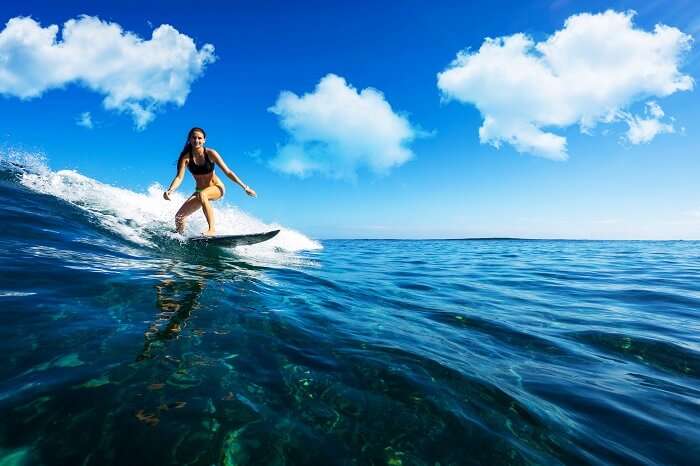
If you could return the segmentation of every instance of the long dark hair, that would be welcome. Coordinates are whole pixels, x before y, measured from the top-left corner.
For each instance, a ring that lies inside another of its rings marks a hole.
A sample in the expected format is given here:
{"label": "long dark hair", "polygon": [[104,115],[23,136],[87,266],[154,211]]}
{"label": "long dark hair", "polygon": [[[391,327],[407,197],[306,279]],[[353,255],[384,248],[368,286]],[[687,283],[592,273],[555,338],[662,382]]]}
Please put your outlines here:
{"label": "long dark hair", "polygon": [[178,164],[183,157],[187,155],[191,152],[191,146],[190,139],[194,132],[201,132],[205,139],[206,137],[206,132],[202,128],[194,127],[189,130],[187,137],[186,142],[178,158]]}

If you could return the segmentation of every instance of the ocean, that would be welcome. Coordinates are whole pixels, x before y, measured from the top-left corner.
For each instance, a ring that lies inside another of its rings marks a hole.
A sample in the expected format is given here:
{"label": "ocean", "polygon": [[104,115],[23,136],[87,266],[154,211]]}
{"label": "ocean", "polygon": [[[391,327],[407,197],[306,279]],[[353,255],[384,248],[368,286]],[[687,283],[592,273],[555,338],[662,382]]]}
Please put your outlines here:
{"label": "ocean", "polygon": [[[403,240],[316,240],[282,225],[266,224],[225,201],[216,206],[221,233],[248,233],[281,228],[281,233],[269,242],[230,250],[188,245],[172,232],[172,217],[182,198],[166,204],[157,185],[141,193],[110,186],[73,171],[51,171],[41,159],[4,157],[0,162],[0,330],[0,465],[343,465],[700,464],[700,243],[687,241]],[[204,228],[203,216],[195,214],[186,234],[196,234]]]}

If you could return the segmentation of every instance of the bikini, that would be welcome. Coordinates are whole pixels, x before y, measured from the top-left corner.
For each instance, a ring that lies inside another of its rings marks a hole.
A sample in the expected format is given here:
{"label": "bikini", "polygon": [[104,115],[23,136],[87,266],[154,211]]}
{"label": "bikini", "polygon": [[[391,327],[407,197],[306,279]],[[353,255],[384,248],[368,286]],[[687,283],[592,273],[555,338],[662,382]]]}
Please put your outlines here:
{"label": "bikini", "polygon": [[[188,168],[190,172],[194,175],[205,175],[210,174],[214,172],[215,165],[213,161],[209,158],[208,151],[204,148],[204,156],[205,160],[203,164],[199,165],[194,162],[194,158],[191,149],[189,155]],[[196,192],[200,192],[204,189],[196,188]],[[222,197],[224,193],[222,188],[217,185],[222,193]]]}
{"label": "bikini", "polygon": [[191,150],[189,156],[188,168],[190,172],[194,175],[203,175],[213,173],[214,169],[214,164],[209,157],[207,149],[204,149],[205,161],[202,165],[198,165],[194,162],[194,158]]}

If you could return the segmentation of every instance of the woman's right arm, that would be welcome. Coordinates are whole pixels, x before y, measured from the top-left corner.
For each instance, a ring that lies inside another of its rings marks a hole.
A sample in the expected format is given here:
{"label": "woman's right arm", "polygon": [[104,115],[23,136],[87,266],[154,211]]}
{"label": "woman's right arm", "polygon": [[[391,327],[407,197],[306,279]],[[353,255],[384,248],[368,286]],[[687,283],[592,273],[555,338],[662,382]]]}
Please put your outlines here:
{"label": "woman's right arm", "polygon": [[171,183],[169,187],[163,194],[164,199],[170,200],[170,196],[171,192],[175,190],[179,187],[182,182],[185,173],[186,163],[186,157],[181,157],[178,161],[177,175],[176,176]]}

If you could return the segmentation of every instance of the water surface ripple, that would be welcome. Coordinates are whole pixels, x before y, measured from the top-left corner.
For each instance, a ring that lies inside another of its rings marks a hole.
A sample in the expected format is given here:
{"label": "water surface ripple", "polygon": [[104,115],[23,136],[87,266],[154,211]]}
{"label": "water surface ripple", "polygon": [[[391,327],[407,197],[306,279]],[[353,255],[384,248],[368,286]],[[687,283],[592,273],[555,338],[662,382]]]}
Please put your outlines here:
{"label": "water surface ripple", "polygon": [[700,256],[698,242],[487,241],[323,241],[323,250],[255,259],[218,250],[194,250],[171,241],[148,247],[134,244],[94,223],[89,216],[53,197],[26,192],[17,184],[0,180],[0,197],[17,201],[0,203],[4,232],[0,234],[0,346],[5,362],[0,368],[0,461],[4,464],[189,464],[457,465],[468,464],[697,464],[700,460]]}

